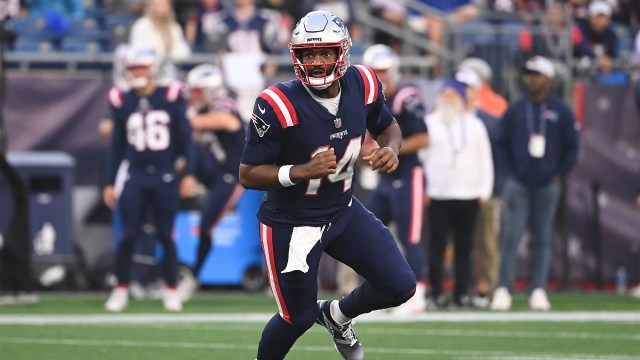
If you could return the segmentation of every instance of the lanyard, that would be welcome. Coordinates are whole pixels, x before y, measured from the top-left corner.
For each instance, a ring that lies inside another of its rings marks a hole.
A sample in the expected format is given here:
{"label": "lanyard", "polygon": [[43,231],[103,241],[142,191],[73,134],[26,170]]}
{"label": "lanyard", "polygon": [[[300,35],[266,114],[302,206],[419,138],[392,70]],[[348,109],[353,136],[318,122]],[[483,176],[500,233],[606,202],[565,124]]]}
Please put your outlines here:
{"label": "lanyard", "polygon": [[545,115],[547,110],[546,102],[543,102],[540,106],[539,121],[539,125],[540,129],[539,133],[535,131],[535,126],[533,118],[533,107],[532,102],[528,101],[526,103],[526,111],[527,127],[530,134],[537,133],[543,136],[546,134],[546,119]]}
{"label": "lanyard", "polygon": [[466,144],[466,128],[464,120],[464,115],[459,118],[461,136],[460,137],[460,143],[459,148],[456,144],[454,135],[452,127],[445,125],[447,132],[447,136],[450,144],[455,154],[459,153],[463,149]]}

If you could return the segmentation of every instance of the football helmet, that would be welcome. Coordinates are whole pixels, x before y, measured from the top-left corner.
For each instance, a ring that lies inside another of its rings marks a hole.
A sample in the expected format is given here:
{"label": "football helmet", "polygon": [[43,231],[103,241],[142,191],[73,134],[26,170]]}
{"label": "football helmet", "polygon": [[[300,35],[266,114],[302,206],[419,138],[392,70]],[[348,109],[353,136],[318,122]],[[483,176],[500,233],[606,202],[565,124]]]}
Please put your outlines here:
{"label": "football helmet", "polygon": [[[340,18],[327,11],[313,11],[304,16],[296,25],[292,34],[289,48],[294,64],[295,76],[305,84],[316,89],[325,89],[335,81],[344,76],[350,64],[350,49],[352,44],[347,27]],[[320,77],[312,77],[309,73],[309,67],[318,66],[317,64],[303,64],[301,56],[302,51],[311,48],[337,48],[338,52],[337,62],[333,62],[324,64],[324,76]]]}
{"label": "football helmet", "polygon": [[399,63],[400,61],[398,56],[389,46],[381,44],[376,44],[367,48],[363,54],[363,64],[375,70],[387,70],[389,75],[389,79],[392,83],[396,84],[400,79]]}
{"label": "football helmet", "polygon": [[[155,49],[148,47],[132,46],[127,49],[125,56],[126,78],[128,83],[131,88],[143,88],[147,86],[154,77],[158,69],[159,57]],[[150,71],[145,76],[134,75],[130,69],[139,67],[147,67]]]}
{"label": "football helmet", "polygon": [[220,98],[226,96],[227,92],[224,85],[224,80],[222,72],[218,66],[211,64],[201,64],[190,70],[187,76],[187,84],[190,90],[195,89],[203,89],[204,103],[209,103],[212,101]]}

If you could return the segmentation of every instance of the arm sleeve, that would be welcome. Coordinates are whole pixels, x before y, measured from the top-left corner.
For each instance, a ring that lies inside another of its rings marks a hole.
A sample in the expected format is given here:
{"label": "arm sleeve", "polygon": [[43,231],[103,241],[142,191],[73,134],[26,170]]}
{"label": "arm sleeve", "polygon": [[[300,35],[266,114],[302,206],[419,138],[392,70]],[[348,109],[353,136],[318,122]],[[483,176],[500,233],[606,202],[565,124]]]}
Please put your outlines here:
{"label": "arm sleeve", "polygon": [[419,95],[411,96],[404,100],[401,113],[398,115],[396,119],[402,131],[403,138],[406,138],[412,135],[422,133],[427,133],[428,130],[424,121],[425,109],[424,103],[419,99]]}
{"label": "arm sleeve", "polygon": [[193,175],[196,171],[196,163],[195,156],[196,152],[193,140],[193,134],[191,126],[186,114],[186,101],[181,97],[176,101],[177,108],[176,112],[177,122],[177,126],[179,141],[179,153],[185,158],[186,164],[185,173]]}
{"label": "arm sleeve", "polygon": [[[284,132],[273,110],[267,101],[261,98],[257,98],[248,128],[246,139],[241,161],[242,164],[250,165],[275,164],[283,148]],[[261,110],[265,110],[264,114]]]}
{"label": "arm sleeve", "polygon": [[111,142],[107,155],[107,178],[105,183],[108,185],[114,185],[116,175],[118,168],[124,157],[124,149],[126,145],[126,133],[123,119],[120,111],[112,108],[113,120],[113,126]]}
{"label": "arm sleeve", "polygon": [[559,167],[559,174],[566,177],[576,164],[579,146],[579,142],[578,127],[574,116],[572,112],[569,108],[565,107],[563,112],[562,135],[562,150]]}

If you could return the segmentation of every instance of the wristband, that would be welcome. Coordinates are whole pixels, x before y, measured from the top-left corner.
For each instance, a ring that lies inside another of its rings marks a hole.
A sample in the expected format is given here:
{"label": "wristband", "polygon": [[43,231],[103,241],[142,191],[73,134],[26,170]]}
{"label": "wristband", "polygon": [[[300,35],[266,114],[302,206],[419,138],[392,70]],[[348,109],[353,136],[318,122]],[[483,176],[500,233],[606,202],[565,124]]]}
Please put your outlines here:
{"label": "wristband", "polygon": [[278,175],[278,179],[281,185],[285,187],[289,187],[295,185],[295,183],[291,181],[290,176],[290,169],[294,166],[292,165],[284,165],[279,168]]}

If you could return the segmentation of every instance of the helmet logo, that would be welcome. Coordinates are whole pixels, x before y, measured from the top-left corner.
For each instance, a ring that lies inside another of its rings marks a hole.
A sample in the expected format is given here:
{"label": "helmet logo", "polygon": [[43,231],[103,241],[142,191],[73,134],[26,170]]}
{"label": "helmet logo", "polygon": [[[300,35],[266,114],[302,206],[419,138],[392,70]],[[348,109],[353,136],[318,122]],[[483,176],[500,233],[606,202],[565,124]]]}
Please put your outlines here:
{"label": "helmet logo", "polygon": [[306,42],[318,41],[321,42],[322,40],[322,38],[320,37],[313,37],[312,38],[308,38],[307,37]]}

